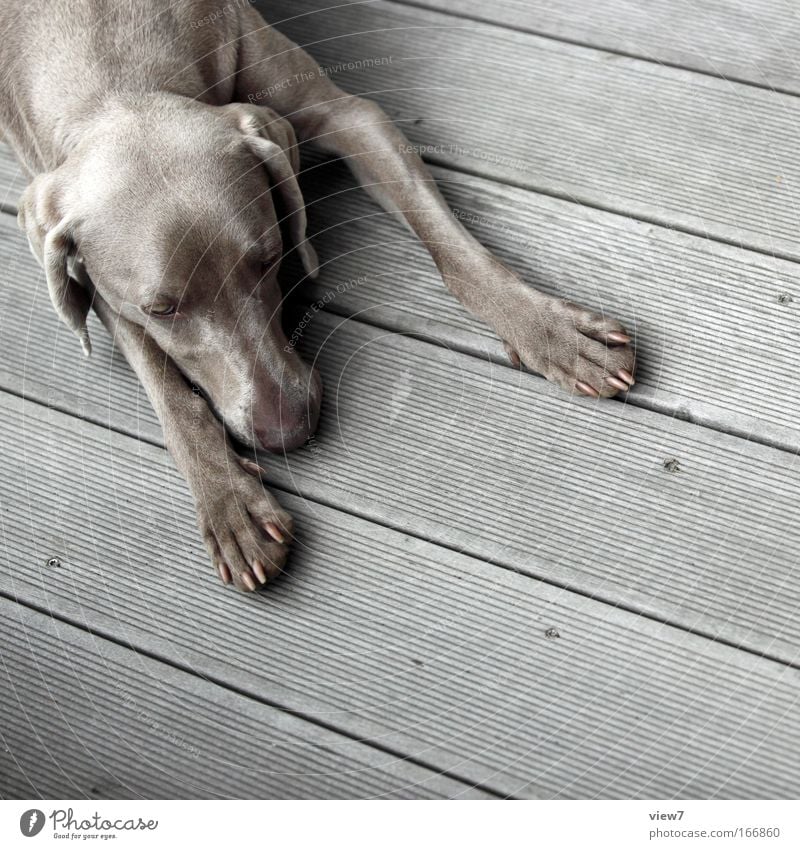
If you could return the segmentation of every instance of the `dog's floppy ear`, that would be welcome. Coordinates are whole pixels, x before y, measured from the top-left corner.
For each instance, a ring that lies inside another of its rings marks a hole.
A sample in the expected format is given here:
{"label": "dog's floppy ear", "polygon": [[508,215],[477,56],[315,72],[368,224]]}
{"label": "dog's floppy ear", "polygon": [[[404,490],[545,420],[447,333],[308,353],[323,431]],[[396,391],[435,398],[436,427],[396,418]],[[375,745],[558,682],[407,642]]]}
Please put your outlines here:
{"label": "dog's floppy ear", "polygon": [[18,221],[20,228],[26,232],[31,250],[44,269],[49,293],[58,316],[78,337],[84,352],[87,356],[92,352],[86,321],[91,302],[90,294],[79,284],[70,278],[68,271],[68,263],[75,250],[72,227],[68,218],[60,214],[56,180],[52,174],[44,174],[36,177],[24,192],[19,204]]}
{"label": "dog's floppy ear", "polygon": [[288,122],[268,107],[240,104],[229,107],[235,115],[246,144],[263,162],[272,184],[280,193],[286,212],[290,234],[306,272],[312,279],[318,275],[318,258],[306,235],[307,221],[305,204],[297,179],[299,168],[299,156],[294,131]]}

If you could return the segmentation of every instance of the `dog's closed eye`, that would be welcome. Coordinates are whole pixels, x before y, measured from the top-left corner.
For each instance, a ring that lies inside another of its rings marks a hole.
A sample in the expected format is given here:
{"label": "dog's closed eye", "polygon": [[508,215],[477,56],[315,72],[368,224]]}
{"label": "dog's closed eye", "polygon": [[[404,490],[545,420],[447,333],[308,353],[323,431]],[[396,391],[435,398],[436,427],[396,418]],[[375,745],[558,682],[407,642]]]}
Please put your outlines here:
{"label": "dog's closed eye", "polygon": [[157,302],[140,308],[151,317],[162,318],[169,317],[176,314],[177,310],[176,306],[174,304],[167,302]]}
{"label": "dog's closed eye", "polygon": [[281,258],[281,251],[276,251],[261,261],[262,273],[267,273],[272,270]]}

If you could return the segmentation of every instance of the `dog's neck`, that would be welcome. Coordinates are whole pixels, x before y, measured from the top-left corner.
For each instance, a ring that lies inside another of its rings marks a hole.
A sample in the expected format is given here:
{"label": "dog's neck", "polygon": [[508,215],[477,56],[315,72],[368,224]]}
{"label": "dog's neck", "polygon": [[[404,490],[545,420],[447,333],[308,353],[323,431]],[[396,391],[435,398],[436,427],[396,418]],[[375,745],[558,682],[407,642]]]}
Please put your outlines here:
{"label": "dog's neck", "polygon": [[151,116],[171,110],[183,110],[197,102],[179,94],[161,91],[115,92],[103,98],[87,102],[78,110],[66,109],[45,123],[30,118],[25,112],[20,112],[18,124],[8,134],[7,140],[31,176],[56,169],[83,145],[92,143],[92,139],[102,138],[108,127],[118,125],[119,118],[124,115],[128,120],[145,121]]}

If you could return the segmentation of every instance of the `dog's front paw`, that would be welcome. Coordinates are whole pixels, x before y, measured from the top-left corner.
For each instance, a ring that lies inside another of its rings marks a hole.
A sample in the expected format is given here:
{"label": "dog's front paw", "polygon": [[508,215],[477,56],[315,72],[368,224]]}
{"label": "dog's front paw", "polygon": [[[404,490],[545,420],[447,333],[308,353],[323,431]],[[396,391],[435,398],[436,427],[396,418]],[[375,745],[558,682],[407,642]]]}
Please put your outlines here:
{"label": "dog's front paw", "polygon": [[230,464],[222,473],[206,476],[195,492],[199,526],[211,559],[224,584],[233,583],[240,591],[251,592],[278,576],[283,570],[289,551],[288,545],[293,533],[293,519],[261,484],[259,467],[250,461],[240,460],[241,466]]}
{"label": "dog's front paw", "polygon": [[515,366],[522,364],[558,384],[568,392],[576,392],[594,397],[610,397],[621,391],[626,391],[634,383],[635,355],[629,335],[620,322],[568,301],[543,294],[535,290],[528,290],[515,301],[498,329],[504,338],[507,354]]}

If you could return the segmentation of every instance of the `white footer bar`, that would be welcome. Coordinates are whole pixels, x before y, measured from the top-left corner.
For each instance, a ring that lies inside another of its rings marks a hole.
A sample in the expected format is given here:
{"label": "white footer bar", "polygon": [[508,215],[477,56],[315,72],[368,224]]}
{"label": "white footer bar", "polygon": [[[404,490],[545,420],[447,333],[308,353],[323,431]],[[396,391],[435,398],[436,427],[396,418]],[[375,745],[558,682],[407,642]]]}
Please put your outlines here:
{"label": "white footer bar", "polygon": [[783,801],[536,801],[502,805],[476,801],[446,802],[214,801],[0,801],[0,847],[81,844],[139,847],[219,846],[223,849],[246,849],[250,847],[322,847],[427,849],[438,844],[459,849],[498,847],[505,849],[570,849],[574,847],[632,849],[647,847],[688,847],[797,849],[800,845],[800,803]]}

